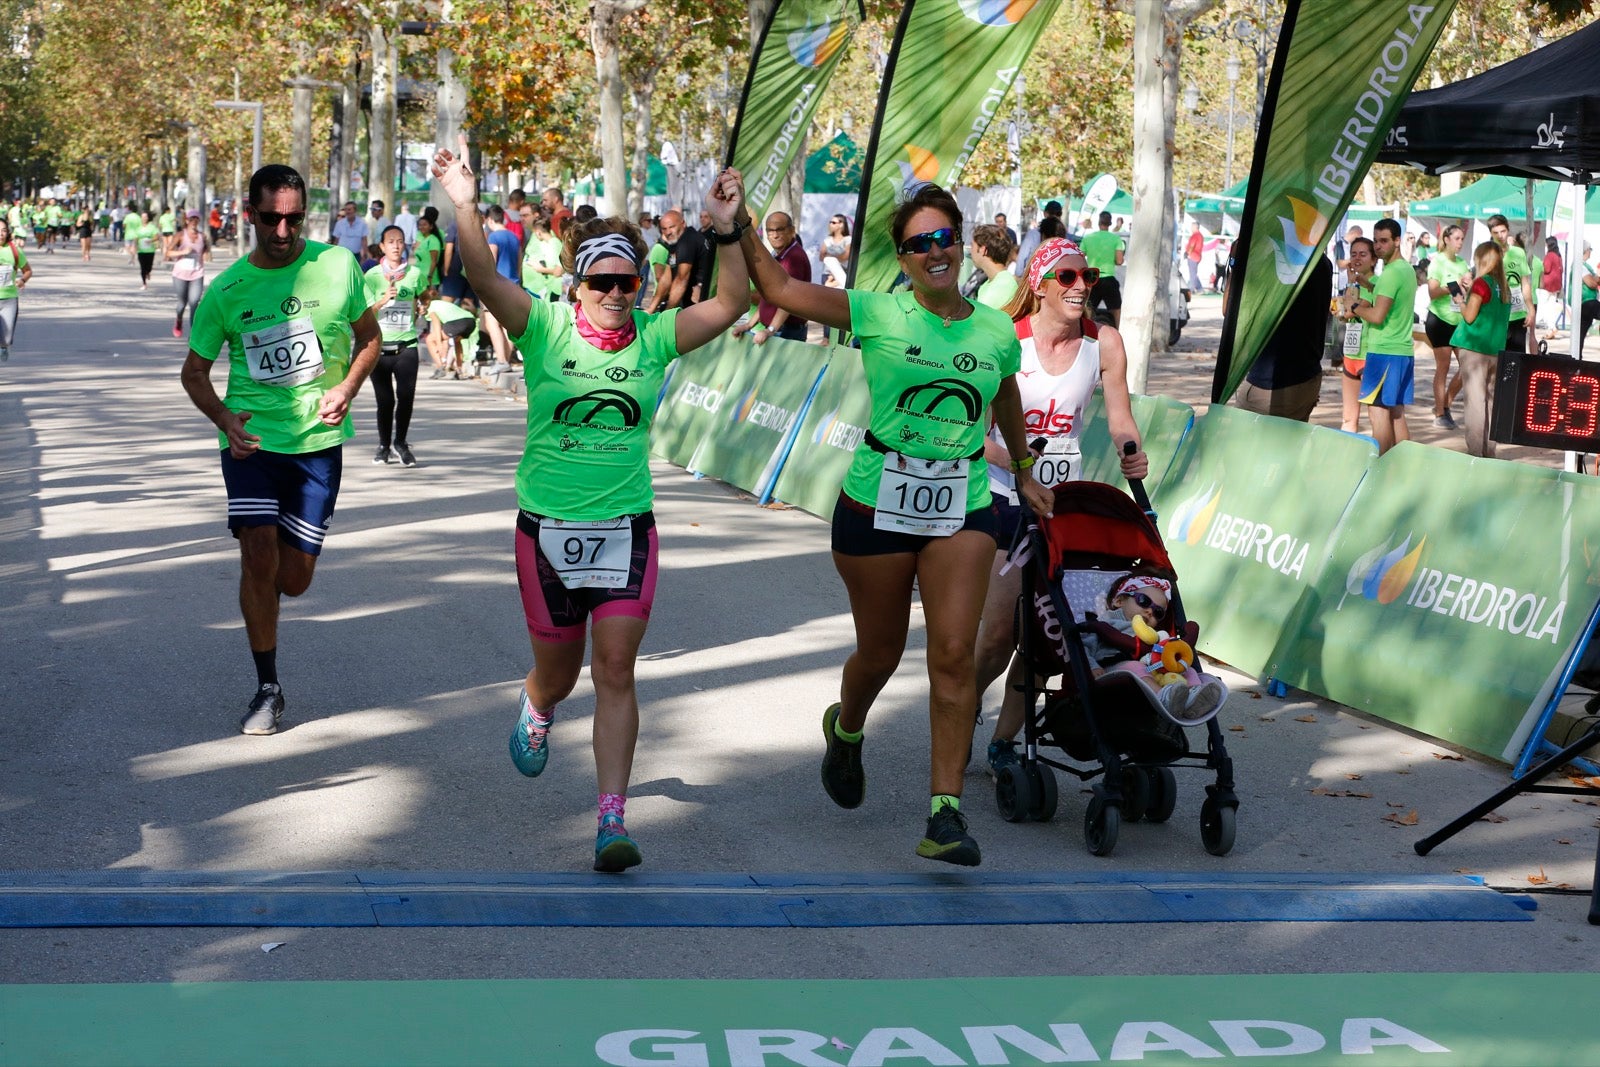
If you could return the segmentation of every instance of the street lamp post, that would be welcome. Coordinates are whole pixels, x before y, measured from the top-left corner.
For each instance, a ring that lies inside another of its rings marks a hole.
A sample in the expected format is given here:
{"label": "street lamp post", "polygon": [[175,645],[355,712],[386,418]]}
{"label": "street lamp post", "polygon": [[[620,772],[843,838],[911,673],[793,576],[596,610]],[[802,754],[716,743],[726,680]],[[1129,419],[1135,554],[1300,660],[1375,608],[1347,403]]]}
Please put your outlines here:
{"label": "street lamp post", "polygon": [[1234,148],[1236,89],[1240,74],[1240,62],[1237,57],[1229,57],[1226,66],[1226,73],[1229,84],[1229,97],[1227,121],[1227,141],[1224,188],[1231,189],[1233,184],[1232,175]]}
{"label": "street lamp post", "polygon": [[[213,102],[215,107],[228,110],[247,110],[253,112],[252,156],[251,174],[254,175],[261,165],[263,113],[263,103],[234,100]],[[236,195],[235,216],[237,254],[242,258],[246,253],[246,229],[242,212],[245,196],[236,175],[235,191]]]}

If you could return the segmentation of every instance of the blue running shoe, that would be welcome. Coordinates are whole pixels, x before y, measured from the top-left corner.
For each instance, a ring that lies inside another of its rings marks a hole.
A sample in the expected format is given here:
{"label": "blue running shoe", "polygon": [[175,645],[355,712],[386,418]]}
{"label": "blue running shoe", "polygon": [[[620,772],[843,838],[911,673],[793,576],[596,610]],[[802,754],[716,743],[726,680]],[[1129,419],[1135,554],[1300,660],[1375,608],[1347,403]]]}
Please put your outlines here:
{"label": "blue running shoe", "polygon": [[520,714],[509,740],[510,757],[521,774],[530,777],[538,777],[545,768],[549,754],[548,724],[542,729],[534,722],[532,706],[524,689],[520,694]]}
{"label": "blue running shoe", "polygon": [[598,829],[593,870],[598,872],[619,873],[642,863],[642,856],[636,843],[628,836],[622,819],[611,814],[603,818]]}
{"label": "blue running shoe", "polygon": [[1020,761],[1016,751],[1017,742],[1013,740],[997,740],[989,743],[987,751],[987,760],[991,776],[998,781],[1007,765],[1017,765]]}

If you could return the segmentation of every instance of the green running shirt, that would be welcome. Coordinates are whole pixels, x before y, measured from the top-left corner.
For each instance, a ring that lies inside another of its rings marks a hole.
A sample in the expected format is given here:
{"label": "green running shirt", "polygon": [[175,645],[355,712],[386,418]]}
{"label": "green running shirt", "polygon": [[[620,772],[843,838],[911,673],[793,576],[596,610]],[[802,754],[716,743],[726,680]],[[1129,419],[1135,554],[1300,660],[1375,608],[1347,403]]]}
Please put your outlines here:
{"label": "green running shirt", "polygon": [[667,367],[680,355],[676,347],[676,309],[652,317],[634,309],[635,339],[616,353],[603,351],[582,338],[577,331],[575,305],[532,299],[526,330],[512,341],[523,357],[528,404],[525,446],[516,477],[519,507],[539,516],[588,522],[644,513],[653,506],[653,488],[649,468],[650,430]]}
{"label": "green running shirt", "polygon": [[[357,260],[342,248],[308,240],[298,260],[284,268],[262,270],[245,259],[236,260],[207,288],[195,312],[189,347],[201,358],[214,361],[227,346],[230,372],[223,402],[230,411],[253,413],[245,429],[260,438],[263,450],[288,454],[310,453],[338,445],[355,433],[348,414],[340,426],[325,426],[317,412],[326,391],[344,380],[351,361],[353,338],[351,325],[369,309],[366,291]],[[319,350],[323,372],[298,384],[270,384],[270,377],[292,382],[299,371],[315,370]],[[227,447],[227,435],[219,433],[219,447]]]}
{"label": "green running shirt", "polygon": [[[416,302],[424,286],[421,267],[412,260],[398,279],[395,299],[388,306],[374,312],[379,324],[383,343],[416,342],[418,336]],[[364,277],[367,306],[374,306],[387,292],[388,282],[381,264],[371,268]]]}
{"label": "green running shirt", "polygon": [[[943,319],[922,307],[911,292],[884,294],[847,289],[853,332],[860,338],[863,367],[872,399],[869,430],[884,445],[916,459],[953,459],[972,456],[982,449],[989,405],[1003,379],[1018,373],[1022,356],[1014,325],[1002,311],[975,303],[970,317],[943,325]],[[855,451],[843,488],[850,499],[875,508],[884,458],[864,440]],[[991,499],[985,465],[974,461],[968,478],[967,511],[989,506]]]}

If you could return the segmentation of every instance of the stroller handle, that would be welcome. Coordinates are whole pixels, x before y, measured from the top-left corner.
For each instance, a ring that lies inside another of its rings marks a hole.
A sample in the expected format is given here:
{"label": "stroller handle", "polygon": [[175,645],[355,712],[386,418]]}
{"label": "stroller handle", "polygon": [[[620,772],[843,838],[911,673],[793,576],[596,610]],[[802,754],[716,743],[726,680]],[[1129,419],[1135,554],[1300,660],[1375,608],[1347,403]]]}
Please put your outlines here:
{"label": "stroller handle", "polygon": [[[1153,522],[1157,517],[1143,485],[1143,479],[1127,478],[1131,495],[1137,504]],[[1138,445],[1131,440],[1124,443],[1122,454],[1132,456],[1138,449]]]}

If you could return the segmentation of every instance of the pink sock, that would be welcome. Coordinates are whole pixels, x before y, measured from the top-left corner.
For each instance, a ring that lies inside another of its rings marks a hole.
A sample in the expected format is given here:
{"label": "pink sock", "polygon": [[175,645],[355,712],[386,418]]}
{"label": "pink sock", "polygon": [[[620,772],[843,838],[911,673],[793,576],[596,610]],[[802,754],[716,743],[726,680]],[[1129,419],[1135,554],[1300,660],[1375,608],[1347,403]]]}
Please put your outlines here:
{"label": "pink sock", "polygon": [[602,825],[608,817],[613,817],[620,822],[624,819],[624,812],[626,800],[625,795],[609,793],[600,793],[598,800],[598,818]]}

